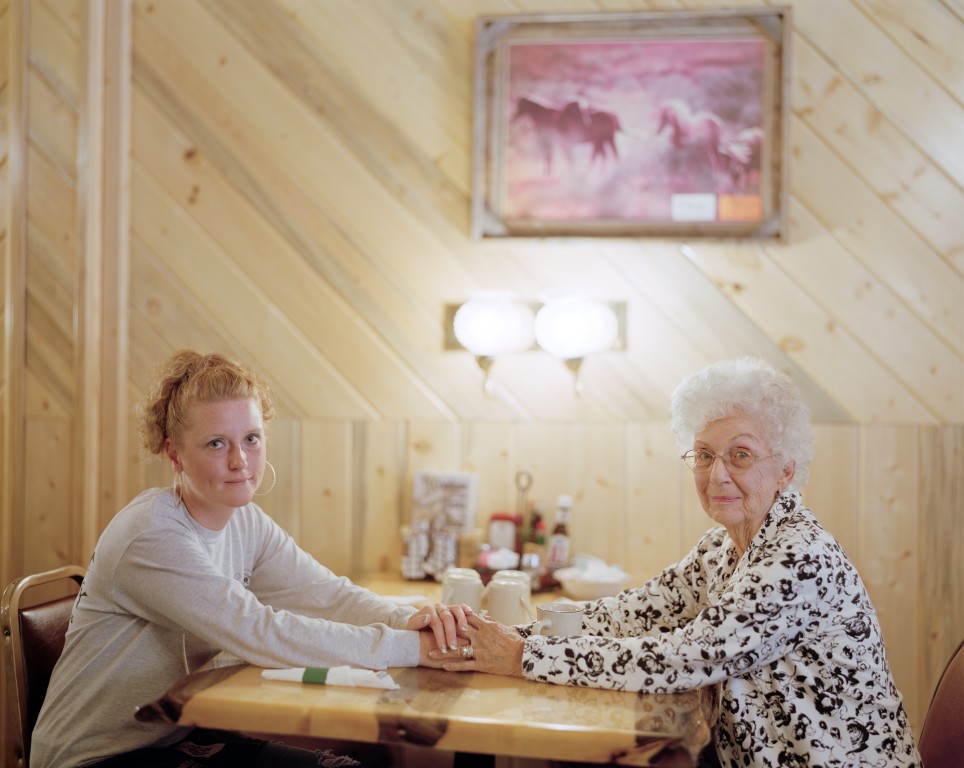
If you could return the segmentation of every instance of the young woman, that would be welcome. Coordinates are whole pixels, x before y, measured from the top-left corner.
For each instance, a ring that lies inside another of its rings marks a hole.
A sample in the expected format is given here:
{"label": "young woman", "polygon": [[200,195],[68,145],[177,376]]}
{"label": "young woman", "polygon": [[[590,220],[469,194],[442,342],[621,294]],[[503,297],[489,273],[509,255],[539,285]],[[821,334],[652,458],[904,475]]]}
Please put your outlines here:
{"label": "young woman", "polygon": [[172,487],[146,489],[117,514],[100,536],[75,605],[63,655],[57,665],[32,739],[31,765],[40,768],[95,765],[107,767],[174,768],[178,766],[359,765],[340,756],[314,753],[234,735],[136,721],[135,709],[159,697],[171,684],[225,652],[249,663],[267,667],[332,667],[442,666],[427,655],[437,647],[452,653],[457,646],[456,625],[465,626],[468,606],[399,607],[331,572],[300,548],[253,500],[268,465],[265,423],[274,413],[267,386],[247,368],[220,355],[181,351],[166,362],[141,412],[141,429],[145,448],[153,454],[165,453],[175,473]]}

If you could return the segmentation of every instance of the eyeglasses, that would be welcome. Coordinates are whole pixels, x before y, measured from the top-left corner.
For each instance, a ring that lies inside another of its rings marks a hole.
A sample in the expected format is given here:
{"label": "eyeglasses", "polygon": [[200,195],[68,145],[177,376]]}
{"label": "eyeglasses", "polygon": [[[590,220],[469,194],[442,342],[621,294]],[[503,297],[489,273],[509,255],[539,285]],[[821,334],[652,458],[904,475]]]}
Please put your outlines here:
{"label": "eyeglasses", "polygon": [[739,473],[750,469],[756,462],[771,458],[775,455],[763,456],[757,456],[748,450],[740,448],[733,448],[722,454],[715,454],[705,449],[689,450],[680,457],[688,467],[695,473],[704,473],[710,471],[716,459],[722,459],[725,466],[730,473]]}

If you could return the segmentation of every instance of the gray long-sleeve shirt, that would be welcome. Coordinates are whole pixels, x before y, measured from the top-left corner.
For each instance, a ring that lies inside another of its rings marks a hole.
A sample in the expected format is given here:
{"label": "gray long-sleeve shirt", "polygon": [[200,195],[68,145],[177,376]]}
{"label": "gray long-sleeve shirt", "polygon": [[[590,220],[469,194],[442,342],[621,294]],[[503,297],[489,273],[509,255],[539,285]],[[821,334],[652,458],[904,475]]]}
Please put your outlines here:
{"label": "gray long-sleeve shirt", "polygon": [[186,730],[163,724],[136,722],[134,710],[158,697],[177,679],[200,668],[222,650],[252,664],[269,667],[349,665],[368,668],[417,665],[419,657],[418,633],[402,629],[415,609],[397,606],[331,572],[298,547],[290,537],[254,503],[238,509],[222,531],[210,531],[196,523],[168,489],[149,489],[138,496],[112,520],[100,537],[74,608],[63,654],[55,669],[31,744],[31,765],[40,768],[79,766],[145,746],[175,742]]}

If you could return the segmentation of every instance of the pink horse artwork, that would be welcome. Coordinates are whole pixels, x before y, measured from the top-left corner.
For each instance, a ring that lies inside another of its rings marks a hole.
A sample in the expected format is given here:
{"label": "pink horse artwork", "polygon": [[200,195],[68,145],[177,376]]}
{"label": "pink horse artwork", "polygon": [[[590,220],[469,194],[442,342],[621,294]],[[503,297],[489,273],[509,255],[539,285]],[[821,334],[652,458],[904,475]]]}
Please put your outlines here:
{"label": "pink horse artwork", "polygon": [[723,169],[728,174],[733,185],[738,189],[753,187],[759,183],[761,165],[762,149],[765,136],[763,129],[758,127],[752,127],[741,130],[733,136],[722,140],[719,149],[720,158]]}
{"label": "pink horse artwork", "polygon": [[572,101],[559,108],[555,108],[529,97],[519,97],[512,122],[526,122],[532,127],[545,176],[552,172],[556,153],[562,154],[571,167],[574,147],[584,144],[591,145],[590,162],[605,161],[610,155],[614,158],[619,157],[615,139],[616,133],[622,129],[619,120],[614,113],[583,107],[578,101]]}
{"label": "pink horse artwork", "polygon": [[704,111],[693,111],[683,100],[672,98],[662,102],[659,113],[659,122],[656,134],[661,135],[667,130],[673,150],[682,150],[693,153],[697,157],[705,158],[714,174],[721,170],[720,145],[725,129],[723,120],[712,112]]}

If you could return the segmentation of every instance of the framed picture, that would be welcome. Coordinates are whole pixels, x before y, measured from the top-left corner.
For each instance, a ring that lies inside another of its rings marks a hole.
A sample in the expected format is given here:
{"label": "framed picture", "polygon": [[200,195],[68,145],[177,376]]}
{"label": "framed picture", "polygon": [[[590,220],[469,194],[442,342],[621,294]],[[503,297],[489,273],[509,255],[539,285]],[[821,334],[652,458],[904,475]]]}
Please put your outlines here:
{"label": "framed picture", "polygon": [[481,17],[477,23],[473,151],[472,237],[693,237],[783,239],[786,234],[786,149],[790,8],[738,10]]}

